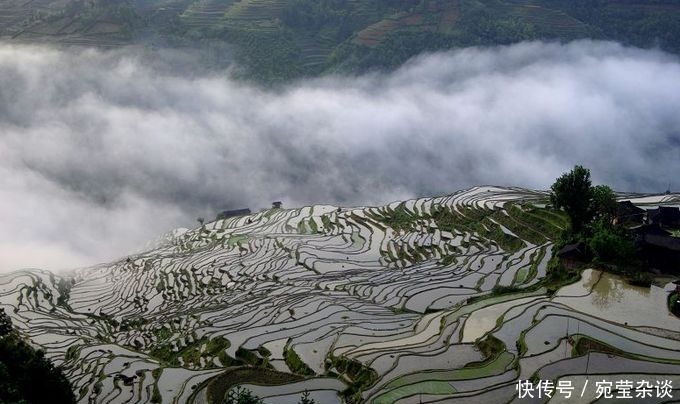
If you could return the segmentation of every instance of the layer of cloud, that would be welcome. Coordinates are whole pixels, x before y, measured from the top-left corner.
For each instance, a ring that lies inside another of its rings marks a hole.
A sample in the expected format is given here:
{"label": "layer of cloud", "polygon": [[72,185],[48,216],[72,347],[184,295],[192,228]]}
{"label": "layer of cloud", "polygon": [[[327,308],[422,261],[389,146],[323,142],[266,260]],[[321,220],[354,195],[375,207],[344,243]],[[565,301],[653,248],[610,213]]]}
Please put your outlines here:
{"label": "layer of cloud", "polygon": [[346,77],[328,77],[295,83],[282,89],[267,90],[230,79],[228,71],[210,72],[193,63],[187,54],[126,49],[108,52],[0,44],[0,272],[27,265],[55,268],[93,263],[119,256],[170,229],[191,224],[197,216],[210,216],[222,208],[265,207],[273,200],[283,200],[287,206],[317,203],[352,205],[375,204],[408,197],[448,193],[471,185],[492,184],[546,188],[558,174],[578,163],[592,168],[595,180],[625,191],[660,192],[680,173],[680,60],[662,52],[625,48],[613,43],[583,41],[569,44],[524,43],[508,47],[464,50],[420,56],[393,73]]}

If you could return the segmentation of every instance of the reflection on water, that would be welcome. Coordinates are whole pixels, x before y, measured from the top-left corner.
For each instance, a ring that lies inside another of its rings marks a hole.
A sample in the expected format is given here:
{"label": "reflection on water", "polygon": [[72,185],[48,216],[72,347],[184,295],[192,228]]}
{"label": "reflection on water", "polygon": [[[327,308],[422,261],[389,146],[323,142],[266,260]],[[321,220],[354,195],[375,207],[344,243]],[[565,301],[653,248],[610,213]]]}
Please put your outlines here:
{"label": "reflection on water", "polygon": [[624,295],[623,291],[618,288],[618,282],[603,275],[598,278],[599,279],[599,280],[592,289],[592,303],[596,306],[602,309],[610,307],[613,302],[621,302]]}
{"label": "reflection on water", "polygon": [[604,309],[609,308],[612,304],[621,303],[625,300],[634,305],[636,298],[649,298],[651,288],[635,286],[629,284],[617,275],[595,271],[591,271],[591,278],[599,278],[595,283],[592,289],[592,303],[599,308]]}
{"label": "reflection on water", "polygon": [[591,291],[596,284],[601,278],[602,272],[590,269],[583,271],[582,275],[583,285],[583,289],[587,291]]}
{"label": "reflection on water", "polygon": [[582,272],[582,281],[562,288],[553,299],[554,302],[563,303],[575,310],[597,317],[633,327],[644,326],[667,329],[680,332],[680,321],[671,314],[667,308],[667,290],[674,285],[670,284],[663,288],[653,285],[649,288],[630,285],[621,276],[590,269]]}

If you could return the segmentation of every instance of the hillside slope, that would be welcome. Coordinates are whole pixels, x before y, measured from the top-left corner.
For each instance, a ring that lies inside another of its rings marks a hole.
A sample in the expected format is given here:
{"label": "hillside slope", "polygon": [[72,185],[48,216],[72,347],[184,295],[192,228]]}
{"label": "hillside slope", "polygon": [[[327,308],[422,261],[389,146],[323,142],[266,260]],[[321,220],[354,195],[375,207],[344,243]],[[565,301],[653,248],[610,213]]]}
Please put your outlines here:
{"label": "hillside slope", "polygon": [[[38,0],[29,2],[11,0],[0,3],[0,38],[22,41],[41,41],[108,47],[140,42],[163,46],[212,46],[215,41],[236,44],[238,60],[250,68],[248,76],[267,81],[281,80],[331,71],[361,71],[373,68],[391,68],[422,52],[466,46],[507,44],[525,40],[571,40],[581,38],[607,39],[642,47],[656,46],[675,53],[680,52],[680,4],[672,0],[639,1],[627,0],[360,0],[97,0]],[[215,63],[219,63],[222,50],[214,50]]]}
{"label": "hillside slope", "polygon": [[[545,277],[554,239],[566,224],[565,217],[540,207],[545,193],[514,188],[478,187],[448,196],[397,202],[381,207],[347,209],[328,206],[268,210],[248,216],[216,221],[168,239],[162,246],[139,255],[61,276],[34,269],[0,276],[0,305],[10,315],[17,329],[42,348],[55,363],[63,366],[81,402],[212,402],[235,384],[244,384],[271,403],[297,402],[300,391],[311,390],[318,403],[340,403],[339,393],[348,400],[376,403],[448,401],[507,402],[515,395],[516,380],[529,378],[535,371],[554,380],[562,375],[583,373],[588,347],[607,346],[611,355],[593,353],[588,356],[589,373],[605,374],[611,371],[669,376],[680,375],[680,321],[658,309],[667,295],[661,286],[641,291],[612,276],[587,270],[582,280],[549,296],[539,282]],[[638,200],[646,204],[680,203],[680,197],[671,195]],[[635,310],[620,306],[635,301]]]}

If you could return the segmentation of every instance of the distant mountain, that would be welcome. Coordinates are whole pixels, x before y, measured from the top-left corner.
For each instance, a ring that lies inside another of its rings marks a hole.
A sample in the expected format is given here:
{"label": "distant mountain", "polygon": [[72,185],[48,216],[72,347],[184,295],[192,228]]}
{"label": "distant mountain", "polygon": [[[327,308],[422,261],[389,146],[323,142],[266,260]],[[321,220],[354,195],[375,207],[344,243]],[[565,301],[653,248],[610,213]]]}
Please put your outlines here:
{"label": "distant mountain", "polygon": [[[405,201],[378,207],[343,208],[321,205],[292,209],[269,209],[254,214],[209,222],[198,228],[173,234],[157,248],[110,263],[63,274],[29,270],[0,275],[0,307],[9,315],[18,333],[45,351],[46,356],[63,369],[81,403],[219,403],[230,388],[241,384],[271,404],[295,403],[306,389],[319,404],[412,402],[408,397],[418,397],[422,402],[507,403],[517,396],[516,381],[537,375],[548,380],[588,373],[609,381],[623,373],[653,381],[670,379],[678,386],[680,321],[668,316],[664,287],[639,288],[628,285],[619,276],[586,270],[569,285],[551,278],[551,260],[554,243],[567,225],[566,215],[545,208],[546,193],[516,188],[478,187],[446,196]],[[633,199],[636,204],[680,204],[679,194]]]}
{"label": "distant mountain", "polygon": [[41,41],[108,47],[139,42],[161,46],[212,46],[216,64],[225,53],[218,43],[233,43],[238,60],[248,68],[247,76],[266,81],[275,81],[336,71],[363,71],[374,68],[391,68],[422,52],[466,46],[507,44],[524,40],[569,40],[581,38],[607,39],[642,47],[657,47],[672,52],[680,52],[680,2],[675,0],[326,0],[33,0],[7,0],[0,3],[0,38],[24,41]]}

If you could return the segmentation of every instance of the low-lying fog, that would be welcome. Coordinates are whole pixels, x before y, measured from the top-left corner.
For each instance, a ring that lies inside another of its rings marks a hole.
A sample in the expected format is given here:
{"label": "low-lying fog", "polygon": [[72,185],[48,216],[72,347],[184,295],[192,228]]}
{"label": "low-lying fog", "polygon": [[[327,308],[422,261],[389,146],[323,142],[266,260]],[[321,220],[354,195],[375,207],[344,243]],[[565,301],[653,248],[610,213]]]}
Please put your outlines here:
{"label": "low-lying fog", "polygon": [[614,43],[582,41],[564,45],[535,42],[488,49],[471,49],[420,56],[393,73],[305,80],[272,91],[228,78],[230,71],[210,72],[196,65],[188,53],[131,49],[108,51],[0,44],[0,272],[29,266],[56,269],[91,264],[121,256],[174,227],[193,226],[197,216],[212,218],[219,209],[249,207],[254,211],[280,199],[289,207],[315,203],[350,205],[378,204],[404,198],[442,194],[478,184],[513,185],[546,189],[555,177],[579,163],[592,169],[595,182],[609,184],[620,191],[663,192],[671,181],[680,188],[680,62],[677,57],[660,52],[626,48]]}

